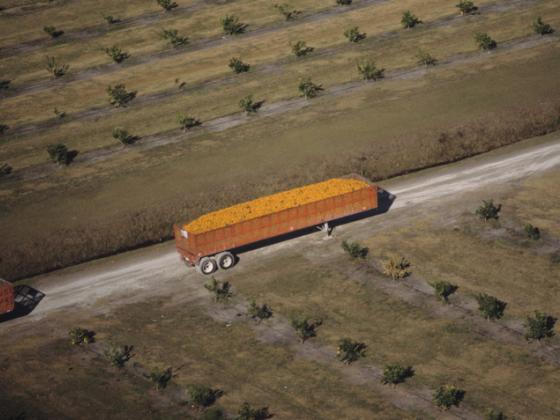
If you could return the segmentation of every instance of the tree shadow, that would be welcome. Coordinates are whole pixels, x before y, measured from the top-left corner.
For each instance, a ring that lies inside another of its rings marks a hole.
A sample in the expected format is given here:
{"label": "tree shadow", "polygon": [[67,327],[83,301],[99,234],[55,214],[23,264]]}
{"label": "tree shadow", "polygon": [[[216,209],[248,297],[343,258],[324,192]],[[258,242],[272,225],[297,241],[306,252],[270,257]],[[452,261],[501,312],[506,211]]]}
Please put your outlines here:
{"label": "tree shadow", "polygon": [[254,103],[253,106],[254,111],[258,111],[263,105],[265,102],[266,101],[262,100]]}
{"label": "tree shadow", "polygon": [[77,150],[69,150],[67,156],[67,160],[68,164],[72,163],[79,153]]}
{"label": "tree shadow", "polygon": [[14,286],[15,302],[14,310],[8,313],[0,315],[0,323],[25,316],[31,313],[45,296],[45,294],[38,290],[26,285],[18,285]]}

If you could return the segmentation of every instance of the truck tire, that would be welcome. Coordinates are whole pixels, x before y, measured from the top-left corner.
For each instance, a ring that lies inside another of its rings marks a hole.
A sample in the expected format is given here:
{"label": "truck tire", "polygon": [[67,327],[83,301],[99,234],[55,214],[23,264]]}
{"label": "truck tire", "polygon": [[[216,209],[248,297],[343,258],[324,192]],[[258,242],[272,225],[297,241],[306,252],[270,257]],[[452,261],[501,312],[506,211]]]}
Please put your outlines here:
{"label": "truck tire", "polygon": [[199,262],[197,265],[197,269],[200,273],[205,275],[209,275],[213,273],[218,270],[218,265],[216,261],[212,258],[208,257],[203,257]]}
{"label": "truck tire", "polygon": [[218,264],[221,269],[226,270],[233,267],[236,263],[236,259],[234,255],[230,252],[225,252],[218,254],[216,257]]}

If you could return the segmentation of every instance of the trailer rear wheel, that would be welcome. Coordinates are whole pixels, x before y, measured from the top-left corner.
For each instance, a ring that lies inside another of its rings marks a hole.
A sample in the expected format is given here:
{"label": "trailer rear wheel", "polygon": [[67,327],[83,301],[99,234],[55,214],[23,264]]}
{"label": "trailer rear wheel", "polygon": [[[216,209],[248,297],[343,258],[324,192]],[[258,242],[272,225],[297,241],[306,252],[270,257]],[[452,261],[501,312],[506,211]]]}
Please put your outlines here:
{"label": "trailer rear wheel", "polygon": [[197,270],[201,273],[205,275],[209,275],[215,272],[218,268],[217,262],[212,258],[208,257],[205,257],[201,259],[197,265]]}
{"label": "trailer rear wheel", "polygon": [[220,268],[226,270],[234,266],[236,261],[234,255],[230,252],[225,252],[218,254],[216,257],[218,264]]}

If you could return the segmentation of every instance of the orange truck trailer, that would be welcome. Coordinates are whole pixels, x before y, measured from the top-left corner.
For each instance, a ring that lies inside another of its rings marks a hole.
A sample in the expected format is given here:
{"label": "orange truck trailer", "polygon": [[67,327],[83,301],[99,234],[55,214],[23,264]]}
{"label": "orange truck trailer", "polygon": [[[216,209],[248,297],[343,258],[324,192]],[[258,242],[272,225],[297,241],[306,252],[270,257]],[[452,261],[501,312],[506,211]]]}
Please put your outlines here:
{"label": "orange truck trailer", "polygon": [[13,311],[15,304],[15,295],[14,290],[12,284],[4,280],[0,279],[0,315]]}
{"label": "orange truck trailer", "polygon": [[174,233],[177,251],[188,265],[195,266],[200,273],[208,275],[219,269],[228,269],[234,266],[237,260],[234,252],[243,247],[315,226],[329,230],[328,222],[376,209],[378,205],[378,187],[357,175],[341,178],[336,178],[263,197],[206,214],[190,222],[174,226]]}

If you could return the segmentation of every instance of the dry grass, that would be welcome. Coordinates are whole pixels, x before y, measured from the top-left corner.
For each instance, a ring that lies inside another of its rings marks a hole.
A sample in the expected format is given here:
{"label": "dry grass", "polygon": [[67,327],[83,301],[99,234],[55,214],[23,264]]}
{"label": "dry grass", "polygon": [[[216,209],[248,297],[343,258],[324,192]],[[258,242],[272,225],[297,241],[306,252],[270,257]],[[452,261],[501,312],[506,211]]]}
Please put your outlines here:
{"label": "dry grass", "polygon": [[[560,172],[556,171],[529,180],[522,186],[505,194],[501,192],[485,191],[485,196],[491,195],[503,208],[498,222],[490,225],[479,220],[473,212],[481,200],[466,202],[463,206],[464,214],[458,222],[442,225],[439,219],[377,235],[365,242],[377,258],[384,258],[387,253],[402,252],[414,265],[414,273],[428,281],[445,280],[459,286],[459,293],[467,295],[486,293],[506,302],[505,320],[513,318],[523,319],[535,309],[556,315],[560,304],[560,264],[553,259],[560,248],[560,190],[559,186]],[[524,227],[527,222],[541,227],[542,235],[540,240],[535,241],[526,237]]]}
{"label": "dry grass", "polygon": [[[420,385],[433,389],[442,384],[452,383],[466,390],[465,403],[482,413],[491,407],[502,407],[508,415],[548,418],[558,415],[558,409],[553,402],[557,397],[555,368],[540,361],[519,348],[498,343],[477,333],[477,327],[467,322],[439,318],[428,314],[420,304],[416,307],[390,297],[363,278],[357,277],[346,259],[305,257],[321,251],[315,250],[296,255],[288,251],[281,258],[267,259],[238,275],[232,273],[228,279],[240,293],[264,300],[274,307],[276,313],[289,317],[303,315],[324,320],[315,340],[335,346],[341,337],[350,337],[369,346],[364,362],[380,366],[392,363],[414,366],[415,376],[406,383],[413,387]],[[349,274],[341,274],[346,268]]]}
{"label": "dry grass", "polygon": [[151,386],[148,381],[117,371],[109,366],[103,358],[80,347],[72,347],[62,331],[59,337],[46,337],[41,334],[17,340],[7,339],[11,344],[3,352],[3,356],[8,357],[8,351],[18,359],[18,363],[10,363],[3,357],[3,372],[11,377],[10,381],[0,384],[0,415],[4,418],[15,418],[23,414],[25,418],[81,418],[85,419],[104,418],[154,418],[155,408],[166,418],[176,418],[177,408],[171,409],[159,403],[150,390]]}
{"label": "dry grass", "polygon": [[[127,122],[135,127],[148,117],[152,130],[161,131],[174,126],[176,114],[185,110],[194,111],[206,120],[213,117],[237,111],[237,102],[249,92],[269,102],[297,96],[296,86],[299,79],[307,75],[327,86],[360,79],[356,69],[356,61],[367,57],[375,60],[387,70],[415,65],[417,48],[430,51],[440,60],[461,52],[477,50],[471,34],[494,26],[492,34],[499,42],[531,34],[530,21],[535,14],[560,15],[557,10],[546,4],[523,10],[514,10],[483,15],[473,21],[459,20],[449,28],[421,29],[413,32],[399,31],[399,37],[377,40],[374,35],[383,33],[385,29],[398,30],[399,20],[397,9],[392,10],[394,17],[381,13],[372,15],[381,5],[356,12],[364,19],[373,20],[371,37],[359,45],[349,46],[342,34],[345,26],[337,17],[326,23],[311,22],[295,29],[286,29],[278,33],[249,38],[244,38],[205,50],[192,52],[128,68],[101,75],[89,80],[78,81],[50,90],[4,99],[7,108],[3,119],[9,126],[51,118],[53,107],[66,110],[69,114],[94,107],[107,105],[106,86],[124,82],[131,89],[139,91],[139,96],[174,88],[177,77],[191,88],[206,80],[220,80],[231,73],[226,64],[231,56],[240,56],[252,65],[271,65],[274,70],[254,73],[231,79],[220,88],[198,89],[184,96],[174,97],[155,106],[143,107],[143,111],[131,108],[137,115],[134,122]],[[317,48],[317,52],[304,60],[295,60],[290,52],[289,43],[302,38]],[[322,56],[319,48],[337,47],[336,56]],[[54,130],[52,134],[76,142],[63,131]],[[44,53],[42,53],[38,65],[44,75]],[[61,62],[68,62],[74,69],[73,60],[60,56]],[[284,59],[285,64],[274,71],[275,64]],[[108,57],[99,49],[103,62],[109,62]],[[8,70],[5,77],[11,78]],[[323,46],[324,39],[330,39]],[[97,145],[93,140],[89,145]]]}
{"label": "dry grass", "polygon": [[[33,392],[41,406],[31,406],[39,412],[61,412],[75,418],[91,418],[104,415],[110,410],[139,418],[198,418],[198,413],[188,409],[184,402],[186,398],[185,389],[189,384],[203,384],[225,391],[216,403],[233,416],[245,400],[258,407],[268,406],[276,418],[313,418],[336,419],[341,412],[355,418],[365,418],[373,413],[380,419],[404,419],[413,417],[389,405],[369,389],[347,383],[336,370],[294,356],[289,348],[259,342],[248,324],[236,322],[228,326],[205,315],[206,308],[195,304],[183,305],[170,305],[164,300],[153,300],[123,307],[107,317],[90,318],[85,323],[97,332],[97,345],[101,350],[110,340],[134,345],[134,356],[123,373],[109,367],[102,358],[91,359],[86,349],[73,347],[55,337],[65,334],[65,329],[73,325],[68,319],[50,320],[49,325],[56,321],[56,333],[49,329],[38,330],[33,339],[14,340],[14,347],[10,346],[26,363],[11,363],[5,372],[13,378],[10,389],[6,389],[6,396],[22,395],[23,407],[29,407],[27,392]],[[167,389],[156,392],[149,380],[134,374],[133,363],[138,363],[145,369],[173,366],[176,375]],[[49,370],[35,368],[48,361]],[[37,351],[38,347],[47,351]]]}

